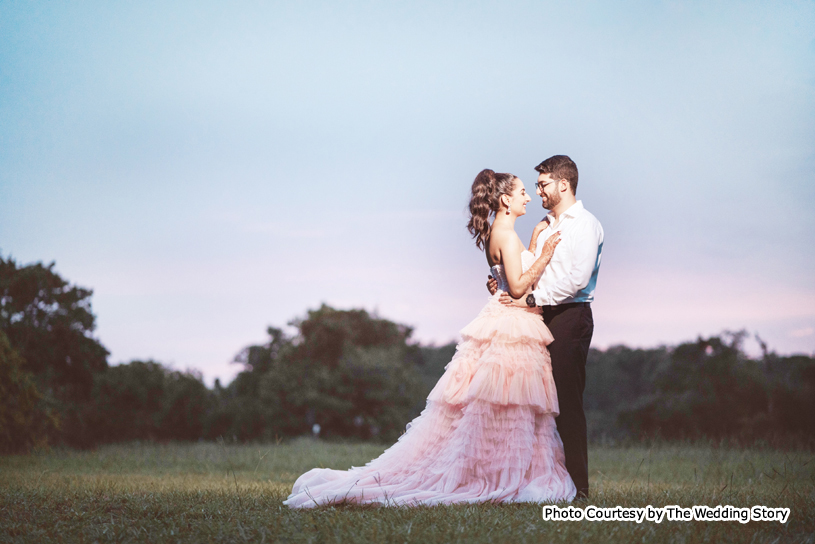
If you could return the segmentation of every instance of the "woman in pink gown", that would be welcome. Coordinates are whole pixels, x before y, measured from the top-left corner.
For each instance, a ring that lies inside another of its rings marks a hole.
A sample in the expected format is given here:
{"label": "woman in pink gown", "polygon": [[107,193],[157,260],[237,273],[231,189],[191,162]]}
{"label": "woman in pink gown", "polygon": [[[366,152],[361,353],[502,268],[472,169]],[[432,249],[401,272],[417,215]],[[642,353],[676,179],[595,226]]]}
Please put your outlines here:
{"label": "woman in pink gown", "polygon": [[[564,465],[563,446],[554,422],[559,409],[547,346],[553,339],[538,310],[501,305],[498,298],[503,290],[519,298],[537,282],[558,243],[558,235],[551,236],[537,261],[531,251],[526,250],[514,230],[515,218],[524,214],[529,198],[521,181],[516,176],[483,170],[473,182],[468,229],[485,252],[493,275],[499,283],[499,292],[493,295],[477,317],[461,331],[462,340],[444,374],[428,396],[426,407],[394,445],[366,465],[345,470],[312,469],[298,478],[285,504],[295,508],[341,503],[399,505],[430,505],[443,503],[572,501],[577,491]],[[496,215],[491,226],[489,216]]]}

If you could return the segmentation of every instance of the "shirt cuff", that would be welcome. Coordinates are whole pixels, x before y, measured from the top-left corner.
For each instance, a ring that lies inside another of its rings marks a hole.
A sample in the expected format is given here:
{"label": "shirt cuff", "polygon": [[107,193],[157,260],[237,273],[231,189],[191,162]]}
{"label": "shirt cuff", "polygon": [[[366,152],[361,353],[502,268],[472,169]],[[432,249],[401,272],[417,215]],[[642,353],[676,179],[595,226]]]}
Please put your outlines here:
{"label": "shirt cuff", "polygon": [[534,298],[535,298],[536,305],[541,306],[546,306],[551,305],[548,294],[542,289],[540,288],[533,291]]}

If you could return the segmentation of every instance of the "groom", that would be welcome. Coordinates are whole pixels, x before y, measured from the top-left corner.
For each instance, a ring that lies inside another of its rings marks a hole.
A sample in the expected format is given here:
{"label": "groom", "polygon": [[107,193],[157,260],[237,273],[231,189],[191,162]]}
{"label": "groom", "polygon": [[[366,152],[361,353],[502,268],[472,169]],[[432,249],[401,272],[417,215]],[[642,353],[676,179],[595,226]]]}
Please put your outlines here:
{"label": "groom", "polygon": [[[599,221],[575,197],[578,181],[577,165],[566,155],[556,155],[545,160],[534,169],[540,174],[536,185],[543,207],[551,211],[533,231],[533,240],[537,238],[537,258],[548,236],[561,232],[561,239],[535,290],[524,299],[514,299],[507,293],[502,294],[501,302],[508,305],[543,307],[543,318],[555,340],[548,346],[561,414],[556,419],[558,430],[564,445],[566,467],[576,486],[578,498],[588,498],[587,428],[583,402],[585,382],[585,367],[593,330],[593,321],[591,307],[600,264],[604,233]],[[491,294],[496,293],[497,283],[492,277],[486,284]]]}

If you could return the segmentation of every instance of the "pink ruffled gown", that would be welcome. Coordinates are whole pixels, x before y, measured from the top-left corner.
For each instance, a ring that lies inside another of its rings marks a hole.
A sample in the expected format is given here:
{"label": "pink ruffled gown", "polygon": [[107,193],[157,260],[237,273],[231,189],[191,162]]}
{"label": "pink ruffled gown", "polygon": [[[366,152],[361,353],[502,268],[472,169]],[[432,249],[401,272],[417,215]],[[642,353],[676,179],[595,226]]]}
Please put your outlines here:
{"label": "pink ruffled gown", "polygon": [[[553,418],[560,413],[547,345],[554,340],[537,310],[503,306],[498,300],[499,293],[492,297],[477,317],[461,331],[462,340],[445,372],[429,395],[426,407],[394,445],[363,467],[353,467],[348,470],[312,469],[298,478],[285,504],[293,508],[304,508],[337,503],[376,503],[388,505],[430,505],[442,503],[572,501],[577,491],[564,465],[563,446]],[[491,271],[502,291],[507,288],[503,266],[497,265]],[[534,255],[526,251],[521,255],[525,270],[534,260]]]}

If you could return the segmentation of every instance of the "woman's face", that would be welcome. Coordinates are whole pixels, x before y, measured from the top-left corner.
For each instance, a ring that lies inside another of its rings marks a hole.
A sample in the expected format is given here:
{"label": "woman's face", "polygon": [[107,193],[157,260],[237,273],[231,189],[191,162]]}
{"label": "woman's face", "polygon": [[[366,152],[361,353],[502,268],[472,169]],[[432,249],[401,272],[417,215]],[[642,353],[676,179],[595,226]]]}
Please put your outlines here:
{"label": "woman's face", "polygon": [[515,178],[513,191],[509,197],[510,205],[509,207],[511,212],[517,216],[525,215],[526,211],[526,204],[531,201],[531,197],[527,194],[523,183],[519,178]]}

